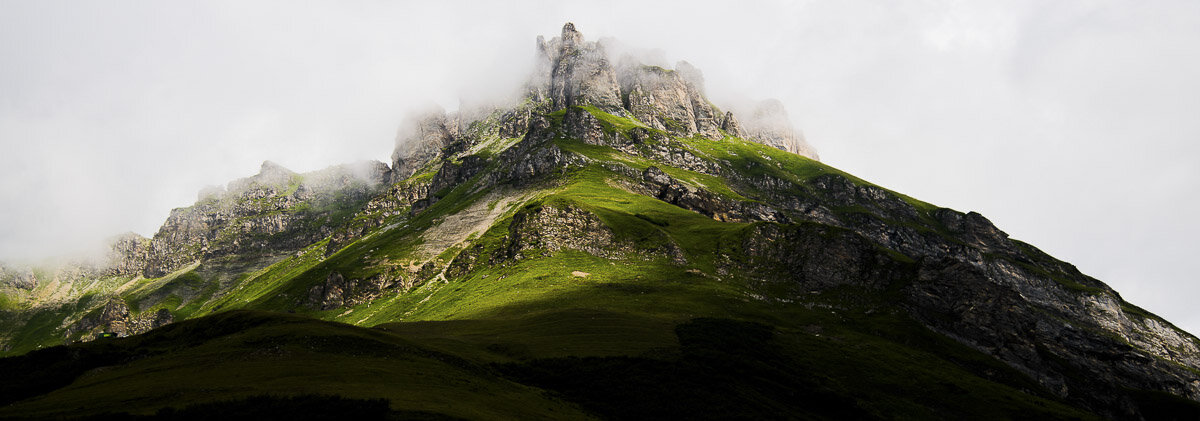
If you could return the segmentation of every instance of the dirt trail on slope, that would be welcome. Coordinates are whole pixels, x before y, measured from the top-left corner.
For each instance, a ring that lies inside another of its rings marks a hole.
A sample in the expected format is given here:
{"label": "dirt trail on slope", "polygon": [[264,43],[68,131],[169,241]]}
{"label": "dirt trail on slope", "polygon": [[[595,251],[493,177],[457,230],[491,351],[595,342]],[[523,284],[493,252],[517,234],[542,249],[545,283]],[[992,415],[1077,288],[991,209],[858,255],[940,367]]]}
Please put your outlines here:
{"label": "dirt trail on slope", "polygon": [[422,242],[414,254],[418,260],[427,260],[435,257],[450,247],[462,244],[473,235],[482,235],[499,217],[507,212],[511,207],[525,202],[531,194],[516,191],[494,192],[481,198],[462,211],[448,216],[421,235]]}

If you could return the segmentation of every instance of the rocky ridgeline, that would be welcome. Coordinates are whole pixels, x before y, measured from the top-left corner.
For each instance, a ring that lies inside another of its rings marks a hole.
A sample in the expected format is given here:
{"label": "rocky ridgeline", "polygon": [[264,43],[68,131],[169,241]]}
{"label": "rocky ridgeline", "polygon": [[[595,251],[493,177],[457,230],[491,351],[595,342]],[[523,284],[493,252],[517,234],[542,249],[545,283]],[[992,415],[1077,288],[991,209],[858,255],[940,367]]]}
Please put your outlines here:
{"label": "rocky ridgeline", "polygon": [[[1064,398],[1107,416],[1136,418],[1141,411],[1128,397],[1128,389],[1156,390],[1200,401],[1200,340],[1127,303],[1111,288],[1026,244],[1011,239],[982,215],[929,206],[825,167],[805,176],[762,170],[780,163],[761,152],[752,169],[681,145],[676,138],[699,137],[731,143],[738,137],[816,159],[777,101],[759,103],[746,112],[723,112],[705,98],[701,72],[683,61],[670,70],[624,59],[614,66],[602,43],[588,41],[568,23],[558,38],[537,40],[538,66],[520,103],[452,113],[436,110],[418,116],[399,131],[391,168],[381,163],[336,167],[300,175],[267,161],[257,175],[203,192],[195,205],[175,210],[152,239],[127,234],[115,240],[110,275],[160,277],[194,261],[293,252],[327,238],[325,258],[357,240],[422,212],[455,189],[468,184],[474,193],[497,187],[493,194],[540,189],[563,182],[557,177],[596,164],[615,174],[609,184],[723,221],[745,223],[744,232],[714,262],[715,276],[749,279],[749,299],[829,308],[895,312],[1008,364]],[[391,291],[406,293],[432,279],[452,281],[480,269],[572,250],[610,259],[664,259],[679,265],[689,265],[688,257],[666,232],[645,245],[622,239],[594,213],[568,203],[543,203],[514,209],[499,244],[460,242],[464,249],[446,263],[437,258],[405,266],[376,259],[354,264],[388,266],[364,279],[348,279],[349,270],[321,266],[296,303],[310,310],[334,310],[369,302]],[[115,298],[73,323],[67,335],[134,334],[172,321],[169,310],[132,315],[125,302]],[[654,165],[632,166],[626,161],[606,162],[566,150],[561,139],[608,147]],[[0,271],[0,287],[33,290],[38,280],[7,269]],[[700,183],[670,176],[677,169],[717,178],[734,194],[722,193]],[[866,292],[853,307],[818,297],[847,291]],[[611,116],[631,118],[645,126],[614,128]],[[467,239],[476,225],[466,223],[451,237]]]}
{"label": "rocky ridgeline", "polygon": [[[191,301],[204,291],[220,289],[234,280],[226,278],[260,268],[327,237],[346,226],[357,211],[372,202],[375,211],[389,215],[396,213],[392,199],[381,192],[393,192],[400,187],[388,185],[392,173],[386,163],[370,162],[341,165],[300,175],[268,161],[263,163],[259,174],[201,191],[194,206],[175,209],[152,239],[129,232],[112,238],[107,256],[101,261],[46,262],[35,266],[0,266],[0,293],[4,305],[1,309],[14,327],[29,321],[34,313],[53,313],[63,318],[57,328],[66,341],[90,340],[105,332],[123,336],[141,333],[170,322],[175,318],[170,310],[131,312],[129,306],[154,307],[170,297]],[[198,262],[206,263],[207,276],[197,284],[168,282],[142,292],[129,278],[159,278]],[[12,348],[11,339],[0,332],[0,351]],[[426,191],[409,192],[423,197]],[[137,290],[137,297],[127,296]]]}
{"label": "rocky ridgeline", "polygon": [[[736,200],[676,179],[654,167],[639,172],[628,168],[612,168],[638,182],[626,188],[720,220],[769,223],[755,226],[740,246],[745,256],[720,263],[720,272],[744,274],[760,280],[763,300],[801,302],[813,294],[850,287],[893,293],[891,303],[929,328],[997,358],[1033,378],[1053,392],[1103,414],[1124,418],[1140,411],[1123,393],[1128,388],[1162,391],[1200,401],[1200,340],[1123,301],[1113,289],[1028,245],[1012,240],[980,214],[924,208],[894,193],[836,173],[814,176],[802,184],[763,173],[748,173],[679,148],[664,147],[661,133],[722,139],[726,133],[801,154],[815,156],[795,131],[778,129],[788,118],[778,102],[765,102],[741,121],[731,113],[721,113],[704,99],[699,72],[682,62],[675,70],[631,64],[612,66],[600,43],[588,42],[568,23],[561,37],[537,43],[542,63],[523,108],[493,115],[519,116],[508,123],[529,122],[522,141],[501,152],[498,162],[478,181],[488,186],[504,183],[517,185],[586,165],[588,160],[552,146],[552,138],[574,139],[724,179],[735,190],[754,200]],[[515,215],[503,251],[466,250],[451,264],[447,275],[464,274],[480,264],[502,264],[521,257],[521,250],[576,249],[604,257],[629,247],[610,238],[587,211],[547,207]],[[420,124],[416,135],[398,138],[395,168],[434,168],[431,192],[454,187],[483,172],[484,161],[465,153],[488,139],[465,137],[455,118],[437,114],[433,124]],[[635,128],[617,134],[586,108],[636,119],[655,130]],[[442,153],[425,155],[408,152],[431,137]]]}
{"label": "rocky ridgeline", "polygon": [[[929,327],[1008,363],[1062,396],[1080,400],[1103,413],[1125,416],[1138,412],[1126,401],[1105,398],[1120,395],[1129,387],[1164,391],[1200,400],[1200,350],[1196,338],[1124,302],[1113,289],[1026,244],[1014,241],[980,214],[941,209],[932,212],[933,221],[924,221],[912,205],[884,189],[858,185],[831,174],[815,181],[821,189],[815,201],[781,202],[781,213],[796,221],[812,221],[821,223],[785,226],[761,225],[745,238],[742,248],[748,260],[727,263],[724,272],[748,273],[767,282],[765,299],[803,301],[807,294],[850,286],[877,290],[902,285],[895,298],[906,312]],[[883,250],[896,250],[913,261],[898,262]],[[835,212],[838,207],[870,211]]]}
{"label": "rocky ridgeline", "polygon": [[[478,111],[447,114],[442,110],[433,110],[414,118],[398,133],[393,158],[394,181],[406,180],[437,159],[446,147],[463,151],[494,138],[519,138],[529,132],[533,117],[573,107],[593,107],[610,114],[637,119],[652,128],[683,137],[700,135],[717,141],[727,135],[747,139],[811,158],[818,159],[817,153],[793,127],[781,103],[776,100],[767,100],[753,106],[742,121],[731,111],[723,112],[709,101],[704,94],[704,80],[700,70],[686,62],[680,62],[672,69],[642,64],[628,55],[614,65],[602,42],[586,41],[571,23],[566,23],[560,36],[547,41],[539,36],[537,40],[537,63],[535,73],[526,86],[527,92],[520,105],[499,107],[482,113],[485,118],[472,118]],[[472,127],[486,127],[491,133],[470,132]]]}
{"label": "rocky ridgeline", "polygon": [[226,189],[212,188],[202,191],[196,204],[190,207],[174,209],[164,224],[151,240],[127,234],[114,243],[114,258],[110,269],[115,274],[160,277],[194,261],[236,255],[241,256],[295,251],[328,236],[359,204],[375,196],[386,187],[392,175],[387,165],[376,162],[342,165],[306,174],[297,174],[267,160],[257,175],[230,182]]}
{"label": "rocky ridgeline", "polygon": [[[558,129],[586,143],[609,146],[662,163],[726,179],[732,188],[756,201],[736,200],[675,179],[653,166],[641,172],[615,167],[637,183],[627,188],[723,221],[766,222],[744,236],[743,257],[723,262],[718,268],[722,274],[742,274],[761,280],[762,300],[803,303],[812,294],[849,287],[885,292],[895,288],[894,302],[910,316],[936,331],[995,357],[1032,377],[1050,390],[1104,414],[1123,418],[1140,412],[1123,394],[1128,387],[1162,391],[1200,401],[1200,340],[1127,303],[1111,288],[1026,244],[1014,241],[981,215],[945,209],[925,210],[893,192],[834,173],[812,177],[803,186],[768,174],[746,174],[724,164],[714,164],[685,150],[650,147],[634,128],[627,137],[609,134],[587,113],[566,112]],[[542,222],[548,226],[577,224],[570,218]],[[572,166],[571,158],[563,158],[560,165]],[[557,153],[534,152],[537,156],[553,156]],[[887,250],[902,254],[901,262]]]}

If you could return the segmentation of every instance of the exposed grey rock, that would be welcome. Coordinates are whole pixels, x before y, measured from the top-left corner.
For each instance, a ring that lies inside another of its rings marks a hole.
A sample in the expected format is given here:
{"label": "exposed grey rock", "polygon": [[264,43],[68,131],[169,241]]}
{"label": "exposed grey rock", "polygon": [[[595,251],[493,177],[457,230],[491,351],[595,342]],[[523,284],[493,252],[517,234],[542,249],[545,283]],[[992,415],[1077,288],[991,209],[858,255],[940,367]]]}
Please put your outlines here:
{"label": "exposed grey rock", "polygon": [[763,221],[786,221],[787,217],[778,211],[760,203],[749,203],[722,197],[704,189],[686,185],[671,177],[655,166],[650,166],[641,175],[643,182],[640,186],[641,193],[657,198],[671,204],[700,213],[716,220],[732,222]]}
{"label": "exposed grey rock", "polygon": [[618,114],[623,113],[620,90],[617,84],[615,74],[602,45],[598,43],[584,41],[582,34],[577,31],[572,23],[567,23],[563,28],[561,35],[546,42],[539,38],[538,52],[539,68],[549,71],[548,76],[543,75],[539,78],[549,83],[545,90],[554,110],[575,106],[594,106],[611,113]]}
{"label": "exposed grey rock", "polygon": [[252,195],[270,189],[281,189],[288,185],[297,174],[271,161],[265,161],[261,164],[259,173],[253,176],[232,181],[227,185],[227,192],[230,194]]}
{"label": "exposed grey rock", "polygon": [[325,257],[330,256],[345,246],[367,234],[372,230],[381,227],[388,220],[396,216],[410,214],[416,204],[423,201],[428,202],[426,198],[430,196],[431,179],[403,183],[392,184],[386,191],[370,199],[363,207],[348,223],[333,230],[325,249]]}
{"label": "exposed grey rock", "polygon": [[554,252],[565,249],[579,250],[601,257],[622,257],[634,251],[633,245],[619,243],[610,229],[592,213],[573,207],[563,207],[545,205],[531,211],[517,213],[510,226],[510,240],[507,251],[508,257],[519,259],[525,252]]}
{"label": "exposed grey rock", "polygon": [[150,244],[151,240],[130,231],[117,237],[110,242],[109,263],[109,273],[113,275],[134,275],[141,274],[147,263]]}
{"label": "exposed grey rock", "polygon": [[702,73],[699,68],[686,61],[678,61],[675,66],[675,70],[684,81],[690,86],[696,89],[698,94],[702,96],[704,95],[705,80]]}
{"label": "exposed grey rock", "polygon": [[110,297],[103,306],[99,308],[97,313],[91,316],[85,316],[69,326],[66,330],[65,336],[69,339],[79,335],[81,340],[92,340],[98,338],[101,334],[108,333],[121,337],[137,335],[174,322],[174,317],[168,309],[160,309],[154,312],[146,312],[139,314],[134,314],[124,300],[118,297]]}
{"label": "exposed grey rock", "polygon": [[119,336],[126,336],[126,323],[130,314],[129,309],[125,302],[118,298],[113,298],[108,301],[101,311],[98,321],[98,325],[104,327],[106,331],[115,333]]}
{"label": "exposed grey rock", "polygon": [[0,287],[4,287],[13,288],[19,290],[32,290],[37,287],[37,281],[31,268],[14,267],[0,264]]}
{"label": "exposed grey rock", "polygon": [[721,124],[721,129],[723,130],[731,136],[742,138],[747,137],[740,124],[732,112],[726,112]]}
{"label": "exposed grey rock", "polygon": [[520,259],[541,257],[563,250],[575,250],[610,259],[637,257],[643,258],[668,257],[680,264],[687,263],[682,250],[663,233],[660,246],[648,248],[639,246],[628,240],[619,239],[607,225],[591,212],[572,206],[542,204],[535,207],[525,209],[514,215],[502,247],[491,254],[485,254],[483,248],[477,245],[462,252],[447,266],[446,275],[451,279],[462,275],[481,265],[493,266],[509,264]]}
{"label": "exposed grey rock", "polygon": [[[859,274],[861,281],[907,279],[902,304],[910,314],[932,329],[989,354],[1032,377],[1061,396],[1107,416],[1118,418],[1137,417],[1139,411],[1124,393],[1125,388],[1160,390],[1195,400],[1200,399],[1200,341],[1153,318],[1132,313],[1122,306],[1119,296],[1104,284],[1029,246],[1016,243],[980,214],[941,209],[932,212],[938,230],[918,230],[895,221],[921,221],[916,209],[896,195],[876,187],[860,185],[833,173],[810,181],[819,188],[819,201],[826,206],[859,209],[820,222],[840,227],[870,241],[855,247],[866,251],[873,244],[901,253],[915,261],[912,267],[850,259],[840,271],[884,267],[883,273]],[[813,282],[807,277],[798,280],[795,298],[801,298],[804,288],[822,289],[837,283]],[[829,256],[806,256],[795,265],[820,265],[839,260]],[[809,240],[794,238],[770,247],[791,249]],[[786,260],[789,255],[805,256],[804,252],[790,251],[754,265]],[[781,273],[802,273],[794,267]]]}
{"label": "exposed grey rock", "polygon": [[820,159],[816,152],[806,141],[802,133],[794,128],[782,104],[777,100],[772,99],[762,101],[750,112],[748,118],[744,118],[740,121],[742,129],[748,139],[783,150],[814,159]]}
{"label": "exposed grey rock", "polygon": [[697,133],[710,139],[719,140],[724,138],[719,129],[721,124],[718,120],[721,116],[720,110],[707,99],[704,90],[704,79],[701,71],[686,61],[681,61],[676,64],[676,71],[687,84],[689,99],[691,101],[694,112],[693,116],[697,127]]}
{"label": "exposed grey rock", "polygon": [[[332,210],[342,207],[353,207],[373,196],[382,189],[391,174],[385,164],[375,162],[341,165],[305,174],[297,174],[270,162],[265,162],[259,174],[229,183],[228,191],[219,199],[200,202],[191,207],[174,209],[149,244],[142,273],[145,277],[160,277],[196,260],[236,254],[288,253],[304,247],[330,234],[338,222],[330,219]],[[130,249],[136,251],[117,262],[137,262],[137,249]]]}
{"label": "exposed grey rock", "polygon": [[816,291],[848,286],[877,290],[905,276],[904,266],[896,263],[890,256],[871,245],[869,241],[851,231],[818,224],[805,224],[783,225],[769,223],[753,225],[742,237],[741,250],[748,260],[731,264],[726,270],[752,274],[766,283],[765,288],[772,292],[771,297],[782,300],[795,299]]}
{"label": "exposed grey rock", "polygon": [[411,283],[404,284],[402,275],[395,271],[374,276],[365,280],[351,279],[346,279],[339,273],[335,271],[330,273],[323,284],[315,285],[309,290],[308,305],[319,310],[326,310],[352,306],[369,301],[379,296],[384,290],[398,284],[403,284],[406,290],[411,287]]}
{"label": "exposed grey rock", "polygon": [[689,136],[697,132],[696,114],[688,85],[678,72],[655,66],[647,66],[638,64],[622,66],[620,77],[622,89],[628,93],[625,105],[633,117],[655,129],[666,131],[679,136]]}
{"label": "exposed grey rock", "polygon": [[444,110],[436,109],[427,112],[415,118],[411,118],[402,126],[397,135],[395,149],[392,155],[393,182],[401,181],[411,176],[418,170],[422,168],[441,152],[443,148],[453,143],[457,134],[457,122],[446,115]]}
{"label": "exposed grey rock", "polygon": [[[901,306],[930,328],[1000,359],[1071,401],[1113,418],[1138,417],[1139,411],[1122,388],[1162,390],[1191,399],[1200,398],[1200,341],[1156,318],[1132,313],[1111,288],[1026,245],[1016,243],[980,214],[941,209],[929,213],[933,221],[924,220],[916,208],[896,194],[832,173],[808,180],[815,190],[807,191],[786,181],[763,176],[733,178],[769,196],[766,202],[782,206],[789,219],[814,221],[821,224],[782,225],[756,224],[741,246],[749,261],[727,261],[722,271],[744,273],[763,281],[761,297],[785,301],[802,300],[811,292],[847,286],[877,288],[892,284],[907,284]],[[730,209],[734,202],[679,182],[653,166],[640,174],[645,190],[635,190],[710,216],[718,209]],[[751,213],[747,220],[771,220]],[[913,222],[935,228],[917,229]],[[893,257],[887,250],[898,252],[903,258]],[[734,174],[714,172],[729,177]]]}
{"label": "exposed grey rock", "polygon": [[[827,291],[879,293],[890,302],[854,304],[893,312],[1006,363],[1065,399],[1110,417],[1136,419],[1142,416],[1126,388],[1162,391],[1193,400],[1200,399],[1200,340],[1123,301],[1115,291],[1071,266],[1011,238],[979,213],[932,208],[831,170],[822,175],[746,171],[699,151],[673,146],[671,137],[700,135],[719,140],[721,131],[816,159],[816,155],[791,124],[779,101],[761,103],[755,110],[720,113],[705,97],[702,73],[684,61],[671,70],[634,63],[613,69],[600,43],[589,42],[569,23],[560,36],[548,42],[539,37],[539,66],[525,102],[446,115],[438,110],[406,126],[398,136],[393,168],[377,163],[300,175],[266,161],[259,174],[204,193],[194,207],[176,210],[152,240],[130,235],[115,241],[112,274],[158,276],[197,259],[262,252],[291,252],[329,236],[326,257],[382,226],[422,211],[455,190],[554,185],[565,173],[594,164],[618,174],[611,184],[722,221],[747,222],[743,233],[718,249],[738,251],[716,256],[719,276],[745,276],[757,299],[837,307],[840,303],[805,301]],[[363,263],[389,267],[363,279],[350,279],[335,270],[294,301],[320,311],[348,307],[373,300],[390,289],[405,291],[443,271],[451,281],[482,265],[501,265],[569,249],[611,259],[669,258],[682,265],[688,256],[660,229],[673,223],[643,215],[646,244],[620,238],[601,218],[585,209],[560,203],[535,203],[516,209],[497,248],[472,244],[449,263],[431,261],[405,270],[386,260]],[[172,322],[169,310],[136,315],[118,298],[70,326],[70,334],[92,334],[107,330],[130,334]],[[611,148],[638,157],[638,165],[599,160],[560,147],[563,138]],[[590,112],[576,106],[593,106],[612,114],[632,116],[651,127],[617,132]],[[721,178],[735,194],[717,194],[701,181],[676,179],[674,168]],[[327,206],[333,209],[359,209],[352,221],[340,224],[325,213],[307,211]],[[6,286],[33,290],[35,279],[4,276]],[[54,275],[71,280],[89,273],[83,268]],[[488,147],[503,138],[506,149]]]}
{"label": "exposed grey rock", "polygon": [[524,138],[511,147],[505,150],[493,160],[498,166],[483,174],[475,188],[483,188],[505,183],[518,186],[533,182],[552,174],[563,174],[584,164],[585,159],[573,154],[568,154],[553,144],[552,140],[562,133],[555,131],[562,128],[552,126],[548,118],[543,115],[535,115],[530,119],[528,128]]}
{"label": "exposed grey rock", "polygon": [[202,202],[212,200],[219,200],[225,193],[225,186],[214,185],[212,186],[206,186],[199,191],[197,195],[197,202]]}
{"label": "exposed grey rock", "polygon": [[698,134],[714,139],[722,139],[715,116],[717,112],[703,95],[703,78],[698,70],[686,62],[680,62],[677,66],[684,70],[670,70],[659,67],[627,62],[620,66],[618,74],[622,90],[625,94],[624,106],[631,113],[633,117],[655,129],[666,131],[678,136],[690,136]]}
{"label": "exposed grey rock", "polygon": [[[987,264],[983,267],[949,257],[922,260],[916,282],[906,289],[906,306],[912,314],[930,327],[996,357],[1030,376],[1061,396],[1112,418],[1137,418],[1139,411],[1125,393],[1126,388],[1160,390],[1195,400],[1200,396],[1194,360],[1157,357],[1117,333],[1104,328],[1105,321],[1126,319],[1127,315],[1111,307],[1105,312],[1089,311],[1088,305],[1078,305],[1076,299],[1089,295],[1051,293],[1060,301],[1045,303],[1031,302],[1013,283],[1025,283],[1053,289],[1053,284],[1029,274],[1019,274],[1014,278],[995,278]],[[1175,343],[1193,349],[1196,343],[1192,340]],[[1155,335],[1143,324],[1140,334]]]}

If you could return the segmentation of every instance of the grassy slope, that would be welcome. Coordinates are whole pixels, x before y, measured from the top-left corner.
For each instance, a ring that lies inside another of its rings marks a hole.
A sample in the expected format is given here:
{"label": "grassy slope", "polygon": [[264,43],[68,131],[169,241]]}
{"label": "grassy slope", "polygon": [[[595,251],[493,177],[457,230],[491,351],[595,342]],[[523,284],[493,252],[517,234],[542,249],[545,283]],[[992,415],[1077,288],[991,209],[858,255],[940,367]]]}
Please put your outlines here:
{"label": "grassy slope", "polygon": [[335,393],[348,398],[387,398],[394,408],[434,412],[469,419],[588,419],[577,409],[535,389],[503,379],[477,363],[431,349],[385,332],[279,314],[235,312],[176,324],[142,336],[98,342],[77,346],[99,354],[106,353],[108,362],[138,357],[134,362],[112,366],[90,367],[69,386],[0,410],[0,416],[15,415],[37,417],[51,414],[113,412],[149,413],[163,406],[181,407],[194,403],[234,398],[266,392],[287,395]]}
{"label": "grassy slope", "polygon": [[[396,323],[370,330],[287,315],[233,312],[181,323],[138,337],[76,345],[118,353],[111,361],[123,361],[135,354],[150,354],[130,363],[100,362],[85,368],[83,375],[67,387],[0,410],[0,415],[42,416],[65,413],[125,412],[150,413],[160,408],[269,393],[291,395],[334,392],[347,398],[389,398],[394,409],[426,411],[473,419],[585,419],[589,414],[532,386],[556,391],[604,416],[606,411],[594,405],[658,406],[671,411],[685,411],[670,403],[646,401],[653,396],[691,396],[694,387],[719,388],[752,400],[724,398],[722,405],[751,405],[744,410],[788,409],[786,400],[759,397],[762,385],[750,378],[728,378],[732,373],[719,370],[724,364],[749,364],[753,379],[782,370],[802,393],[820,392],[872,417],[920,419],[970,416],[975,419],[1034,417],[1042,419],[1085,419],[1089,417],[1053,401],[1031,381],[986,356],[895,317],[853,315],[756,304],[742,309],[742,315],[763,311],[759,320],[785,320],[767,345],[776,352],[769,356],[725,350],[720,361],[709,361],[699,367],[718,368],[709,374],[679,378],[659,376],[691,361],[672,333],[673,325],[653,316],[572,308],[494,319]],[[568,377],[574,388],[521,374],[549,366]],[[622,402],[608,402],[602,392],[623,388],[636,393]],[[720,343],[728,332],[700,330],[701,337]]]}
{"label": "grassy slope", "polygon": [[[439,287],[422,303],[391,300],[392,311],[407,309],[406,320],[431,320],[384,324],[381,331],[361,331],[345,326],[305,323],[256,328],[82,378],[68,387],[10,409],[28,414],[74,407],[150,412],[165,404],[176,405],[269,392],[292,394],[314,393],[333,389],[350,398],[388,397],[396,409],[431,411],[477,419],[511,416],[565,418],[579,410],[502,377],[489,363],[511,363],[520,367],[567,363],[564,373],[586,369],[597,360],[553,360],[568,357],[603,357],[605,364],[626,364],[621,355],[643,358],[651,366],[674,367],[678,344],[672,327],[698,316],[764,321],[779,328],[777,343],[802,372],[819,374],[805,381],[836,396],[849,397],[867,415],[920,417],[968,414],[968,408],[990,408],[996,417],[1036,414],[1040,416],[1081,415],[1049,399],[1037,386],[987,357],[941,338],[910,323],[896,323],[892,317],[849,319],[822,311],[748,300],[740,281],[714,277],[711,259],[730,238],[736,238],[746,224],[725,224],[609,185],[598,168],[578,172],[569,183],[542,198],[542,202],[566,202],[596,212],[620,237],[641,242],[664,241],[655,231],[682,245],[693,266],[680,266],[665,258],[612,261],[568,250],[506,267],[488,267]],[[383,344],[402,344],[459,358],[482,372],[407,356],[401,364],[391,357],[353,351],[364,335]],[[681,385],[677,379],[650,379],[658,393],[672,394],[712,379],[700,378]],[[305,266],[303,257],[267,269],[264,274]],[[611,387],[617,379],[587,377],[597,387]],[[1002,373],[1008,383],[985,380],[980,373]],[[537,383],[579,399],[578,391]],[[651,223],[638,214],[672,222],[664,226]],[[369,239],[358,247],[369,250],[379,247]],[[747,386],[740,394],[755,394],[755,388]],[[930,388],[912,388],[913,379]],[[574,270],[591,274],[585,277],[571,275]],[[395,315],[367,321],[395,320]],[[337,344],[327,349],[319,343]]]}
{"label": "grassy slope", "polygon": [[[488,195],[491,190],[477,191],[473,180],[449,192],[425,212],[353,242],[327,259],[323,242],[250,275],[234,289],[211,300],[177,303],[194,317],[239,308],[301,312],[313,317],[378,327],[368,330],[283,316],[255,316],[283,319],[150,358],[89,373],[66,388],[8,409],[29,414],[77,406],[148,412],[162,406],[272,392],[296,394],[338,390],[354,398],[386,397],[398,408],[431,411],[472,418],[508,417],[527,407],[529,417],[566,418],[585,415],[536,389],[512,383],[517,378],[582,402],[604,402],[605,396],[585,395],[552,379],[502,376],[549,365],[568,373],[590,373],[595,364],[627,371],[640,364],[682,367],[691,364],[682,354],[675,328],[699,317],[758,321],[776,329],[770,343],[798,372],[804,386],[850,400],[867,415],[891,418],[942,418],[1089,417],[1057,402],[1034,382],[991,358],[927,330],[897,314],[867,313],[850,303],[839,302],[837,311],[802,303],[774,303],[751,299],[751,287],[737,274],[718,274],[716,260],[735,252],[749,224],[725,223],[620,188],[622,178],[606,165],[619,164],[641,170],[653,164],[678,179],[735,200],[750,200],[755,192],[736,192],[726,180],[664,165],[609,148],[560,139],[553,145],[594,161],[532,196],[529,206],[571,206],[594,213],[622,240],[650,250],[671,242],[683,251],[686,265],[664,257],[634,255],[610,260],[567,249],[499,266],[484,266],[446,281],[427,281],[409,293],[390,292],[373,302],[344,310],[314,311],[300,305],[309,288],[335,269],[347,277],[362,279],[383,272],[388,264],[413,262],[422,231]],[[738,139],[718,141],[689,137],[669,141],[750,175],[767,175],[793,182],[801,195],[812,177],[833,173],[863,182],[815,161]],[[473,243],[485,251],[499,247],[518,205]],[[674,396],[672,390],[697,386],[694,378],[678,385],[679,379],[653,379],[661,390],[643,396]],[[641,123],[591,110],[614,130],[629,130]],[[620,387],[619,379],[594,376],[578,380],[593,389]],[[900,196],[926,215],[937,207]],[[756,394],[753,385],[734,384],[735,393]],[[456,248],[441,256],[447,264],[461,250]],[[126,344],[142,346],[135,337]]]}

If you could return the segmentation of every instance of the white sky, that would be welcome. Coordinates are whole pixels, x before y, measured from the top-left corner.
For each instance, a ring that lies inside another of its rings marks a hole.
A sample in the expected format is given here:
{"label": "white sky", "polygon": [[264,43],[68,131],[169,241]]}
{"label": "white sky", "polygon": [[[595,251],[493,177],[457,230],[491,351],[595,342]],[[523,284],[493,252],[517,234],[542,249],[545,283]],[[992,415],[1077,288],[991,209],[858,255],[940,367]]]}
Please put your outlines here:
{"label": "white sky", "polygon": [[267,158],[300,172],[360,159],[388,160],[395,131],[407,114],[432,102],[455,109],[459,97],[492,96],[518,84],[530,63],[536,35],[554,36],[570,20],[590,39],[613,37],[633,46],[658,49],[670,63],[684,58],[703,70],[714,102],[739,98],[780,98],[825,162],[882,185],[938,205],[981,212],[1015,238],[1027,241],[1113,286],[1130,300],[1193,332],[1200,332],[1200,286],[1191,267],[1200,245],[1200,43],[1200,1],[877,1],[660,3],[602,1],[576,5],[559,2],[306,2],[0,1],[0,256],[21,258],[88,249],[109,236],[130,230],[151,236],[173,207],[190,206],[200,188],[253,174]]}

